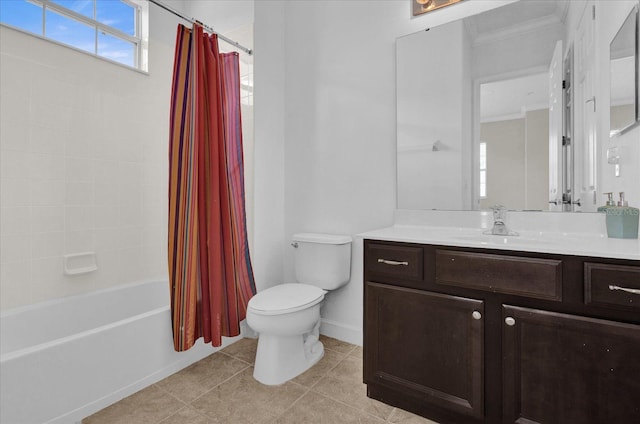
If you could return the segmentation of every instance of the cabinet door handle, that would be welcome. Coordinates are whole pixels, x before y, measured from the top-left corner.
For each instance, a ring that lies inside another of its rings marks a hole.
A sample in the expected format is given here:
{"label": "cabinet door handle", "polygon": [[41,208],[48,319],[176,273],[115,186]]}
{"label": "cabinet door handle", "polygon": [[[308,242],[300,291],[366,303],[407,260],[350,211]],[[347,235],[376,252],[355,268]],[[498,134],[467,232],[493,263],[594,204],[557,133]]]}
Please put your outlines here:
{"label": "cabinet door handle", "polygon": [[509,326],[514,326],[516,322],[514,318],[512,317],[506,317],[505,319],[505,323]]}
{"label": "cabinet door handle", "polygon": [[478,311],[473,311],[472,314],[473,319],[478,320],[480,320],[482,316],[482,314]]}
{"label": "cabinet door handle", "polygon": [[615,285],[609,285],[609,290],[614,291],[623,291],[628,293],[640,295],[640,289],[636,289],[623,287]]}
{"label": "cabinet door handle", "polygon": [[409,262],[405,261],[400,261],[388,260],[380,258],[376,261],[379,263],[383,263],[388,265],[399,266],[399,265],[408,266],[409,264]]}

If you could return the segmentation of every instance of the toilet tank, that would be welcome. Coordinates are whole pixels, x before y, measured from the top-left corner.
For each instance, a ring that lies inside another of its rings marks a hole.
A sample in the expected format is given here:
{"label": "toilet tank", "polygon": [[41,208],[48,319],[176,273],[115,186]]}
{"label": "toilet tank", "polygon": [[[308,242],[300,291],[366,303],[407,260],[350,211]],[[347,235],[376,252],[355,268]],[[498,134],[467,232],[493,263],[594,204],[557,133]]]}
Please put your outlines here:
{"label": "toilet tank", "polygon": [[316,286],[326,290],[334,290],[346,284],[350,280],[351,257],[351,246],[352,240],[351,236],[340,235],[309,233],[299,233],[292,237],[294,249],[294,265],[297,282]]}

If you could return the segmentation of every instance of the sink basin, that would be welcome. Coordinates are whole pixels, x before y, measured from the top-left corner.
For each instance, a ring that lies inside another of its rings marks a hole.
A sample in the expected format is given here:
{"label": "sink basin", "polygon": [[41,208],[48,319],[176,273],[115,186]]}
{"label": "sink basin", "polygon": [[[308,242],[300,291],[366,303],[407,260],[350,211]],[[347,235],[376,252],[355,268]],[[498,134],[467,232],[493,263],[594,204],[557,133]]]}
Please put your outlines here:
{"label": "sink basin", "polygon": [[482,245],[512,245],[525,246],[529,245],[532,246],[547,245],[552,244],[552,241],[548,239],[540,239],[527,237],[517,236],[485,235],[487,234],[475,234],[471,235],[467,235],[453,236],[450,238],[462,241],[481,244]]}

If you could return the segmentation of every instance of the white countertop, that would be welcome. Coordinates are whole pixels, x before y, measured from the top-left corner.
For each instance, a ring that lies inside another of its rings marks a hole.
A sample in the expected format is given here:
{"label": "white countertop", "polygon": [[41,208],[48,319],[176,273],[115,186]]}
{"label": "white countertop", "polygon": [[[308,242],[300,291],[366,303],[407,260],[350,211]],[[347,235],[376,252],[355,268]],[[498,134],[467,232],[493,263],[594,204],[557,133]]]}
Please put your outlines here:
{"label": "white countertop", "polygon": [[519,236],[508,236],[488,235],[482,234],[487,229],[479,228],[397,224],[392,226],[359,234],[362,238],[378,240],[455,246],[558,254],[623,259],[640,260],[640,239],[619,239],[609,238],[602,234],[573,232],[569,233],[534,231],[519,231]]}

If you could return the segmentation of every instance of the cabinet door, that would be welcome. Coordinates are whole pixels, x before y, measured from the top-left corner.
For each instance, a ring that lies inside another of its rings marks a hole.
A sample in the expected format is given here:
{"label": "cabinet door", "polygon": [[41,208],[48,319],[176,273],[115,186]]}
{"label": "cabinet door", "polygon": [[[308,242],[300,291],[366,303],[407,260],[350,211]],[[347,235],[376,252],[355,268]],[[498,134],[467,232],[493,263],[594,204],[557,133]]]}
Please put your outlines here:
{"label": "cabinet door", "polygon": [[539,423],[621,424],[640,422],[640,326],[615,322],[516,307],[504,306],[503,311],[504,324],[503,331],[503,411],[506,423]]}
{"label": "cabinet door", "polygon": [[365,382],[381,384],[411,396],[418,401],[474,417],[483,417],[483,302],[475,300],[368,282],[365,288]]}

